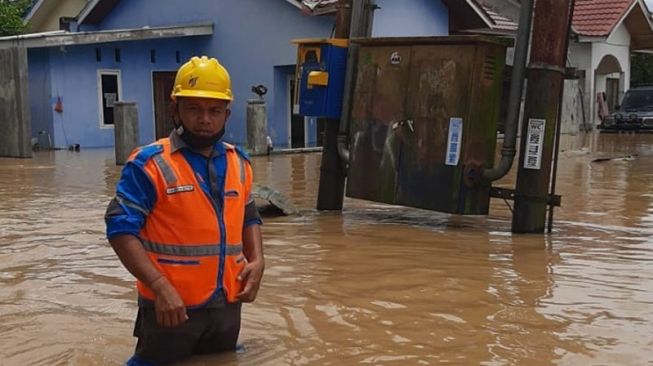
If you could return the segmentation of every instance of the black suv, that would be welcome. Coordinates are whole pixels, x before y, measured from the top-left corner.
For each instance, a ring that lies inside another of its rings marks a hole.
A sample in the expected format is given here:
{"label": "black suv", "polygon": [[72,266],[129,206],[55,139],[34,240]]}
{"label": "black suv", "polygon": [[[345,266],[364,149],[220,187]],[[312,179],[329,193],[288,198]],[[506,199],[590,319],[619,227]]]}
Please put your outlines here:
{"label": "black suv", "polygon": [[599,129],[605,132],[622,131],[644,131],[649,130],[653,131],[653,86],[645,86],[640,87],[635,87],[626,92],[621,105],[616,107],[617,111],[604,118],[602,122],[599,126]]}

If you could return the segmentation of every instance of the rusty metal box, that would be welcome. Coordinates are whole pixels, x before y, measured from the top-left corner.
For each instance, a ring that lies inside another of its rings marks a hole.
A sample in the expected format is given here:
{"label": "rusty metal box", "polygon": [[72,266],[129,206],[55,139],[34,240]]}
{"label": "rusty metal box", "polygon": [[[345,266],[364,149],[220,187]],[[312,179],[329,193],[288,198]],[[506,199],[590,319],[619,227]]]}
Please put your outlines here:
{"label": "rusty metal box", "polygon": [[453,36],[447,37],[392,38],[373,38],[356,40],[360,45],[356,82],[352,106],[350,151],[351,155],[347,186],[347,196],[373,201],[459,214],[488,214],[490,183],[480,181],[480,169],[493,167],[497,135],[496,131],[500,108],[502,79],[506,50],[512,41],[488,36]]}

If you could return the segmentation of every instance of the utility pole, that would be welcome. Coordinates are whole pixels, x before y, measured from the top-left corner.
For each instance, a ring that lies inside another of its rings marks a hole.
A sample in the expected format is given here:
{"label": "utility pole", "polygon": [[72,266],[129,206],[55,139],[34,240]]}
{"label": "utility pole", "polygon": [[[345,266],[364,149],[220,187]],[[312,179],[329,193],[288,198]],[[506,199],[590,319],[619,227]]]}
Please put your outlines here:
{"label": "utility pole", "polygon": [[[321,163],[317,207],[318,210],[342,210],[343,205],[346,173],[345,169],[338,154],[337,147],[337,142],[340,120],[336,119],[326,119]],[[350,34],[351,14],[351,0],[338,0],[334,37],[337,38],[349,38]]]}
{"label": "utility pole", "polygon": [[[350,44],[348,54],[342,115],[342,119],[326,119],[325,124],[325,135],[323,141],[323,147],[317,205],[317,210],[342,210],[343,205],[347,162],[345,157],[338,151],[339,145],[338,139],[343,137],[348,132],[350,106],[355,80],[354,76],[356,67],[357,47]],[[335,29],[335,38],[348,38],[370,36],[374,8],[372,0],[338,0]]]}
{"label": "utility pole", "polygon": [[546,214],[550,199],[549,194],[555,131],[561,105],[561,97],[563,90],[571,17],[570,0],[536,0],[532,41],[524,117],[522,122],[519,165],[516,186],[515,205],[511,230],[516,233],[543,233],[545,228]]}

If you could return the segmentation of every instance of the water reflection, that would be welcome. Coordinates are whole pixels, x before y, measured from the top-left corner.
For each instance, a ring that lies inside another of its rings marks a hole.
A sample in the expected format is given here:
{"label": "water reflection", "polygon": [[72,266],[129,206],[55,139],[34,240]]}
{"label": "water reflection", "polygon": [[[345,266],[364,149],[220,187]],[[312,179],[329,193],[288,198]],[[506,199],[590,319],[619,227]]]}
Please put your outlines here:
{"label": "water reflection", "polygon": [[[510,211],[503,201],[493,200],[490,217],[463,217],[347,199],[343,214],[314,212],[319,174],[319,153],[252,158],[257,181],[284,191],[303,212],[302,216],[267,219],[264,228],[267,262],[266,277],[257,302],[244,307],[244,326],[241,339],[247,349],[241,353],[193,358],[186,365],[346,365],[355,364],[392,365],[425,365],[443,363],[470,365],[524,364],[529,365],[639,365],[653,362],[653,293],[653,207],[651,189],[653,181],[653,135],[589,135],[564,138],[557,193],[563,194],[563,206],[556,211],[556,226],[553,236],[526,236],[510,234]],[[123,269],[104,240],[102,216],[119,174],[111,150],[89,150],[76,153],[65,151],[39,153],[31,160],[0,159],[0,365],[119,365],[130,355],[134,342],[131,336],[135,293],[130,275]],[[634,159],[593,162],[597,158],[636,155]],[[498,183],[506,187],[514,183],[513,173]]]}

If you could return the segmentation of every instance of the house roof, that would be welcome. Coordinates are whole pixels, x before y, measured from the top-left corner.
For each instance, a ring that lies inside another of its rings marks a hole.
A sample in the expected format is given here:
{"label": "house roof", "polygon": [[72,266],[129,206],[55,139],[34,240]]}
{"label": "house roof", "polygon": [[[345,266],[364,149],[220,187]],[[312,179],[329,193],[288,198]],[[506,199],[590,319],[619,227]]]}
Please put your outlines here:
{"label": "house roof", "polygon": [[79,24],[97,24],[101,22],[104,18],[117,4],[121,0],[88,0],[87,5],[81,11],[77,18]]}
{"label": "house roof", "polygon": [[500,10],[494,8],[492,5],[480,3],[479,5],[480,11],[484,12],[490,20],[492,28],[497,30],[516,31],[518,27],[518,23],[514,20],[510,18],[499,13]]}
{"label": "house roof", "polygon": [[[653,50],[653,20],[650,12],[644,0],[576,0],[572,25],[573,32],[586,41],[596,39],[604,39],[610,36],[619,25],[624,24],[631,36],[631,49],[636,50]],[[476,33],[492,33],[507,34],[514,33],[518,25],[520,3],[515,0],[442,0],[450,10],[450,24],[453,32]]]}
{"label": "house roof", "polygon": [[33,2],[23,20],[23,23],[26,24],[38,13],[40,9],[43,5],[45,1],[46,0],[40,0]]}
{"label": "house roof", "polygon": [[87,0],[68,0],[64,1],[60,0],[56,1],[50,0],[35,0],[27,13],[23,19],[23,24],[28,25],[31,32],[40,32],[58,30],[60,25],[60,18],[74,18],[85,5]]}
{"label": "house roof", "polygon": [[447,6],[450,11],[450,21],[453,32],[478,33],[491,33],[508,34],[513,33],[517,30],[519,13],[519,3],[512,0],[443,0],[443,3]]}
{"label": "house roof", "polygon": [[631,7],[636,0],[576,0],[573,19],[573,24],[578,34],[584,36],[608,36],[617,24]]}
{"label": "house roof", "polygon": [[630,49],[637,51],[653,50],[653,22],[650,11],[644,0],[576,0],[576,4],[573,21],[573,25],[576,33],[587,40],[591,40],[595,38],[604,39],[608,37],[622,24],[626,27],[631,37]]}
{"label": "house roof", "polygon": [[302,10],[305,13],[309,15],[321,15],[334,13],[336,10],[336,6],[339,0],[284,0],[287,2]]}
{"label": "house roof", "polygon": [[103,43],[113,42],[132,41],[151,39],[172,38],[209,35],[213,34],[213,23],[202,23],[189,25],[162,27],[150,27],[127,29],[120,29],[104,31],[84,32],[54,31],[50,32],[34,33],[14,36],[0,37],[0,49],[4,49],[17,46],[22,46],[28,48],[54,47],[61,46]]}

